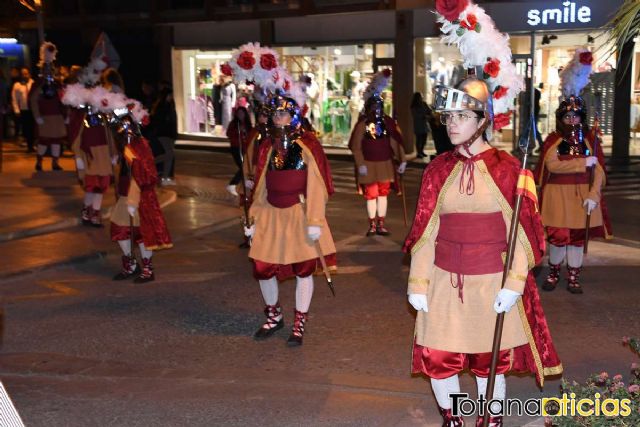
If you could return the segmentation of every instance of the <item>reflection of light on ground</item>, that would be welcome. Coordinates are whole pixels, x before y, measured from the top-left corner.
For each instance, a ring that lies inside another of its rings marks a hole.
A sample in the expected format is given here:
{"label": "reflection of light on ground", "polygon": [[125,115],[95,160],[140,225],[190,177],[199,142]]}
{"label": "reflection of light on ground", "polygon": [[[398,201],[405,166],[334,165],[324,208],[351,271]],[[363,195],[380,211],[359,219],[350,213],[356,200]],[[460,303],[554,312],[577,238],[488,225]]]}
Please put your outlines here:
{"label": "reflection of light on ground", "polygon": [[584,266],[615,266],[636,266],[640,265],[640,248],[636,248],[627,246],[599,241],[589,241],[588,252],[584,259]]}

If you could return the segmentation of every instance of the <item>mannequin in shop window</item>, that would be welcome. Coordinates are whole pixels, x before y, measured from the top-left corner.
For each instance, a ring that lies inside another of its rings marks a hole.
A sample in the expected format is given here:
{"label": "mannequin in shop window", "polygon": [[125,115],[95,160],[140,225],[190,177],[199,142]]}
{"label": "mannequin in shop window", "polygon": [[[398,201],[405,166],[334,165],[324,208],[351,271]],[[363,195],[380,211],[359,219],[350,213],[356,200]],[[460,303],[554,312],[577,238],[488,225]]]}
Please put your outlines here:
{"label": "mannequin in shop window", "polygon": [[220,95],[222,123],[223,130],[226,131],[233,116],[233,109],[236,104],[236,87],[230,78],[225,78],[224,83],[221,89]]}

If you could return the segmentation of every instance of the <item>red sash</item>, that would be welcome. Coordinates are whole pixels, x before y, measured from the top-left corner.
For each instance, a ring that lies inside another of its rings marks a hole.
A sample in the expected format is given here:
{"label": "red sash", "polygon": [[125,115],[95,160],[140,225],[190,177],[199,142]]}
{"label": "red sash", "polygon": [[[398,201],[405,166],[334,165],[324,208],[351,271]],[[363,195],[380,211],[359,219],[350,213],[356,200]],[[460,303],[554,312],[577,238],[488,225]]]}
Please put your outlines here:
{"label": "red sash", "polygon": [[267,199],[270,204],[277,208],[288,208],[300,202],[299,195],[302,194],[306,197],[307,175],[307,169],[302,170],[268,170],[266,174],[266,181]]}

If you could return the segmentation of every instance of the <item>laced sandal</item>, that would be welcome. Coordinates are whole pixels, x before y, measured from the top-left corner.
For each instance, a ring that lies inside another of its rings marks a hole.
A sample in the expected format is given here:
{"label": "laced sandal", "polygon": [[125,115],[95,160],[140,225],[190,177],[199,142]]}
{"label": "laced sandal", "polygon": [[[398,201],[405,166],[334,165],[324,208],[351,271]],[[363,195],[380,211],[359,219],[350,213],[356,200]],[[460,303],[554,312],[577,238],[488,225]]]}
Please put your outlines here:
{"label": "laced sandal", "polygon": [[287,345],[291,347],[296,346],[301,346],[303,342],[303,337],[305,329],[305,324],[308,319],[308,314],[295,310],[295,318],[293,327],[292,332],[287,341]]}
{"label": "laced sandal", "polygon": [[376,235],[377,231],[376,221],[375,218],[370,218],[369,221],[369,228],[366,233],[366,236],[369,237],[375,235]]}
{"label": "laced sandal", "polygon": [[391,233],[386,228],[384,224],[384,217],[379,217],[377,222],[376,233],[378,235],[385,236],[387,236]]}
{"label": "laced sandal", "polygon": [[254,335],[254,339],[259,340],[265,339],[270,337],[276,332],[284,327],[283,315],[282,314],[282,309],[279,303],[276,303],[276,305],[267,305],[264,310],[267,320],[261,327]]}
{"label": "laced sandal", "polygon": [[119,281],[128,279],[132,277],[140,274],[140,267],[136,260],[135,256],[129,255],[122,255],[122,270],[117,274],[113,278],[114,281]]}
{"label": "laced sandal", "polygon": [[135,279],[134,278],[134,283],[142,284],[145,283],[150,282],[155,280],[151,258],[142,258],[142,271],[140,275]]}
{"label": "laced sandal", "polygon": [[568,267],[567,285],[567,289],[570,293],[575,294],[583,294],[583,289],[579,282],[579,278],[581,271],[582,267]]}
{"label": "laced sandal", "polygon": [[549,266],[550,270],[545,281],[542,286],[542,289],[546,291],[552,291],[556,288],[559,281],[560,277],[561,264],[553,264],[549,261]]}
{"label": "laced sandal", "polygon": [[439,411],[443,419],[442,427],[464,427],[465,424],[463,418],[459,416],[452,416],[452,409],[446,409],[439,407]]}

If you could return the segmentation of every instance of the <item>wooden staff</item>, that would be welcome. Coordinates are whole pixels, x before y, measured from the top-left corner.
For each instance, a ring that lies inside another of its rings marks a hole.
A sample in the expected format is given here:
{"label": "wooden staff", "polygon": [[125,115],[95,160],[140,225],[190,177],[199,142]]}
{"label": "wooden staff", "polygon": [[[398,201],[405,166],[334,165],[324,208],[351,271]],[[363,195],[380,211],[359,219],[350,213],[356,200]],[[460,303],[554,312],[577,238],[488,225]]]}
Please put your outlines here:
{"label": "wooden staff", "polygon": [[[497,315],[493,341],[491,361],[486,393],[485,392],[486,401],[484,411],[482,427],[488,427],[489,421],[489,411],[490,403],[493,398],[498,357],[500,352],[500,348],[504,322],[505,313],[503,312]],[[508,240],[508,246],[501,284],[501,289],[504,288],[509,272],[512,266],[517,238],[517,233],[519,222],[519,216],[521,209],[523,196],[523,192],[516,191],[516,200],[511,219]],[[525,139],[521,139],[519,147],[523,155],[521,167],[521,173],[525,170],[528,158],[528,151],[530,138],[532,135],[534,142],[536,135],[533,112],[531,114],[529,127],[531,130]]]}
{"label": "wooden staff", "polygon": [[[314,241],[314,245],[321,263],[326,280],[332,294],[335,298],[335,290],[333,284],[331,275],[327,265],[318,240]],[[299,199],[306,217],[306,202],[304,194],[299,194]]]}
{"label": "wooden staff", "polygon": [[[587,255],[588,248],[590,229],[591,212],[587,211],[586,215],[585,230],[585,242],[583,248],[583,253]],[[596,112],[594,120],[594,129],[593,154],[597,160],[597,155],[596,151],[599,129],[599,118]],[[592,190],[595,178],[595,172],[597,164],[589,167],[589,192],[593,191]]]}

